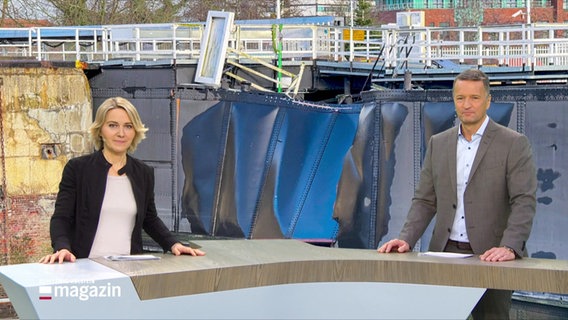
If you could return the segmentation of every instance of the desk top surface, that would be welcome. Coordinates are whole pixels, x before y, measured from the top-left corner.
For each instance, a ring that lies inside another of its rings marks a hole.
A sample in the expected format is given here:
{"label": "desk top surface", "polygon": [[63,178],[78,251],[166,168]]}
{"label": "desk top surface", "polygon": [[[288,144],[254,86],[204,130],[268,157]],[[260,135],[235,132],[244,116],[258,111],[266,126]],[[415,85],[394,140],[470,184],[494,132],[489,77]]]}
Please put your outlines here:
{"label": "desk top surface", "polygon": [[476,256],[465,258],[447,258],[428,256],[421,253],[404,253],[378,254],[376,250],[331,248],[315,246],[295,240],[201,240],[196,242],[207,252],[206,256],[200,257],[181,256],[177,257],[170,254],[159,254],[161,260],[133,261],[109,261],[101,257],[93,260],[124,274],[131,278],[141,299],[147,299],[292,283],[321,282],[390,282],[504,289],[568,294],[568,261],[528,258],[505,262],[483,262]]}

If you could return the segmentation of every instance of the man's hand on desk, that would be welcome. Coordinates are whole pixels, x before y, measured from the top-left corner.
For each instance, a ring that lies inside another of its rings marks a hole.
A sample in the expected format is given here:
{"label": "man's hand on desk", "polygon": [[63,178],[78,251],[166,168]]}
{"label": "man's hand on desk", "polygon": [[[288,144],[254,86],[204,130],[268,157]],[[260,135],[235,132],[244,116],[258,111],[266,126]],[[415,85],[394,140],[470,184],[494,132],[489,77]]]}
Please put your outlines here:
{"label": "man's hand on desk", "polygon": [[397,239],[393,239],[385,243],[376,250],[380,253],[388,253],[392,252],[401,253],[410,251],[410,246],[406,241]]}
{"label": "man's hand on desk", "polygon": [[507,247],[495,247],[488,250],[480,256],[480,259],[484,261],[493,262],[498,262],[515,260],[516,256],[515,252],[511,249]]}
{"label": "man's hand on desk", "polygon": [[65,249],[61,249],[54,253],[43,257],[39,260],[39,263],[50,264],[52,264],[58,261],[58,263],[62,263],[65,261],[75,262],[76,261],[76,257],[69,250]]}

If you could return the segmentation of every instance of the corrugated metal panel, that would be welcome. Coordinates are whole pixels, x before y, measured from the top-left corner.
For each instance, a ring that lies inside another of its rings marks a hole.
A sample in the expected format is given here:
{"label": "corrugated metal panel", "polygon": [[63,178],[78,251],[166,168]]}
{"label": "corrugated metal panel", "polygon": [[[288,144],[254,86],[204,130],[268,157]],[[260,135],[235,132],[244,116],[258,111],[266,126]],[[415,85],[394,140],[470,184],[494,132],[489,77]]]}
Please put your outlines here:
{"label": "corrugated metal panel", "polygon": [[185,187],[182,196],[182,218],[188,217],[194,232],[222,237],[275,238],[279,237],[321,239],[334,240],[337,224],[331,216],[343,156],[351,143],[354,135],[360,106],[327,106],[298,102],[280,96],[251,93],[232,93],[226,95],[223,101],[201,113],[183,127],[181,144]]}

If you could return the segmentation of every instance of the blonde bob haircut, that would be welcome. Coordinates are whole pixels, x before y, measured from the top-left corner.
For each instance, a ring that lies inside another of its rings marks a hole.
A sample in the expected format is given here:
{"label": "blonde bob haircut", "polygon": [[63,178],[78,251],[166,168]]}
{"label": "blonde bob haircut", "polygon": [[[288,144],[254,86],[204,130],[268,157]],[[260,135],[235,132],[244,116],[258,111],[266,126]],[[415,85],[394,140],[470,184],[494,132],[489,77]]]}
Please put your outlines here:
{"label": "blonde bob haircut", "polygon": [[135,151],[138,145],[146,136],[147,129],[142,122],[138,112],[132,103],[126,99],[121,97],[112,97],[104,101],[97,110],[94,120],[89,129],[91,142],[92,142],[96,150],[102,150],[104,146],[101,134],[101,129],[104,124],[108,111],[118,108],[125,110],[135,130],[135,136],[133,139],[132,143],[128,149],[128,152],[131,153]]}

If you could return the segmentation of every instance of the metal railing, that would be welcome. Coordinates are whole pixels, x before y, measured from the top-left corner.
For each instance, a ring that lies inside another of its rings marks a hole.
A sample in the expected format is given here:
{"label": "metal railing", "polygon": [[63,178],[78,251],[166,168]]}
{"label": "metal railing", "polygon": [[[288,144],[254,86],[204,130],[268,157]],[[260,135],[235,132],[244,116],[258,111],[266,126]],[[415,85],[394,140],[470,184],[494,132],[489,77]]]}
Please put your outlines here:
{"label": "metal railing", "polygon": [[[233,29],[229,46],[256,58],[273,60],[277,58],[274,41],[282,40],[282,56],[284,60],[307,60],[320,59],[332,61],[373,62],[377,59],[382,60],[386,68],[438,68],[442,65],[473,65],[519,67],[530,70],[551,66],[558,69],[568,69],[568,24],[541,24],[471,27],[465,28],[403,27],[391,26],[355,28],[325,25],[284,25],[281,34],[275,35],[277,29],[270,25],[236,25]],[[107,63],[116,60],[133,62],[148,61],[159,61],[196,62],[200,55],[200,46],[204,23],[189,24],[167,24],[121,25],[90,27],[0,28],[0,56],[17,59],[23,57],[46,61],[81,61],[93,63]]]}

